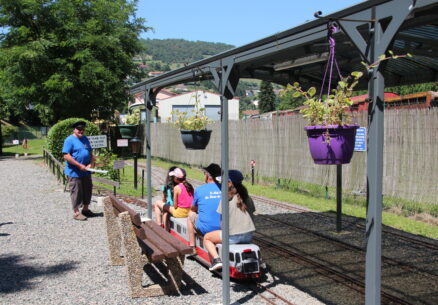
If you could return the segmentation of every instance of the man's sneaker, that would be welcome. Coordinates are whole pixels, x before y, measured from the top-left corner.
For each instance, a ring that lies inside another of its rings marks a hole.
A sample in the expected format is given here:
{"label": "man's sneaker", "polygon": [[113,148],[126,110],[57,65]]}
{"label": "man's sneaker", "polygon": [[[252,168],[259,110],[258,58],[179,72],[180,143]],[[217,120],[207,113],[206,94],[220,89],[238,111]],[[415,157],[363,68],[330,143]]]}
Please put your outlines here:
{"label": "man's sneaker", "polygon": [[214,259],[213,259],[212,263],[209,269],[211,271],[216,271],[222,269],[222,262],[220,258],[216,258]]}
{"label": "man's sneaker", "polygon": [[76,220],[83,221],[87,220],[87,217],[80,213],[78,214],[73,215],[73,218]]}
{"label": "man's sneaker", "polygon": [[82,215],[83,215],[87,217],[96,217],[96,214],[94,213],[90,210],[82,210]]}

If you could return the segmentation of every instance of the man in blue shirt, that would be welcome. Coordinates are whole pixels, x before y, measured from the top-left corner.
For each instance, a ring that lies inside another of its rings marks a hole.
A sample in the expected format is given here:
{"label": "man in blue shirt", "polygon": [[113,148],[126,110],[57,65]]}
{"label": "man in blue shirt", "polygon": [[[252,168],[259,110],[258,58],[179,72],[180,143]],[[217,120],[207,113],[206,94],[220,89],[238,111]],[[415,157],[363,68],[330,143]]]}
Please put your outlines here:
{"label": "man in blue shirt", "polygon": [[217,211],[218,206],[221,199],[221,187],[215,178],[221,175],[221,169],[219,165],[213,163],[208,166],[209,167],[203,168],[204,176],[206,184],[200,186],[195,190],[193,203],[189,214],[187,223],[190,245],[193,250],[193,254],[196,254],[195,237],[195,230],[204,235],[209,232],[216,230],[220,230],[220,215]]}
{"label": "man in blue shirt", "polygon": [[[73,133],[65,139],[62,151],[66,165],[64,171],[68,178],[71,198],[74,214],[73,219],[82,221],[87,219],[87,217],[92,217],[96,215],[88,209],[91,201],[92,191],[92,186],[91,173],[87,170],[94,166],[94,157],[92,153],[92,149],[88,139],[84,134],[86,123],[83,121],[78,121],[72,125]],[[82,213],[79,209],[82,204]]]}

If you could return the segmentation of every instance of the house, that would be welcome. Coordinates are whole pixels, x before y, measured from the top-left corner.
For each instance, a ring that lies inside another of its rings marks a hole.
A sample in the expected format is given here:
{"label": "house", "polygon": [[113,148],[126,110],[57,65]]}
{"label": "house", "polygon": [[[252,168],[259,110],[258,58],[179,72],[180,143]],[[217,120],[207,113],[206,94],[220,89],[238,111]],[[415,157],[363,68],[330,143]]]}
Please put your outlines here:
{"label": "house", "polygon": [[[212,92],[204,91],[191,91],[193,92],[184,93],[161,100],[159,107],[158,114],[162,122],[166,122],[169,118],[173,121],[175,117],[172,111],[178,110],[182,112],[188,112],[189,116],[192,112],[190,111],[195,109],[196,98],[198,98],[199,104],[201,108],[205,108],[205,113],[211,120],[216,121],[220,120],[220,110],[221,108],[220,95]],[[229,120],[239,120],[239,98],[234,98],[229,100],[228,99],[229,116]]]}
{"label": "house", "polygon": [[155,77],[163,74],[166,72],[158,71],[152,71],[148,73],[149,78],[150,77]]}

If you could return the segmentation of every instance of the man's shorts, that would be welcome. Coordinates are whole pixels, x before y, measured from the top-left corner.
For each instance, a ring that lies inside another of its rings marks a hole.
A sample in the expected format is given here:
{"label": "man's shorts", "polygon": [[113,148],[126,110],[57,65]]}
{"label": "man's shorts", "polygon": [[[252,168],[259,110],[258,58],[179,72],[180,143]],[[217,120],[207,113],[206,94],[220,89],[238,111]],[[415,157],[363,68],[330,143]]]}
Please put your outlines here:
{"label": "man's shorts", "polygon": [[197,213],[191,213],[193,214],[189,214],[188,218],[189,220],[192,224],[194,229],[198,234],[203,235],[199,230],[196,225],[197,220],[199,216]]}

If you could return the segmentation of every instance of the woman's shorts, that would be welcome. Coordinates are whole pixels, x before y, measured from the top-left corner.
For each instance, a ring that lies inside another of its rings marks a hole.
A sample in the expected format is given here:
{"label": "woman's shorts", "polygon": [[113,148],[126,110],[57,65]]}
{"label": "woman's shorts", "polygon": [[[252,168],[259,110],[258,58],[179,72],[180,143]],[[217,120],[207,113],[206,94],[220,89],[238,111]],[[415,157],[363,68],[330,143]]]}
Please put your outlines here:
{"label": "woman's shorts", "polygon": [[191,208],[180,208],[180,207],[173,210],[172,215],[177,218],[183,218],[188,217],[188,216],[190,209]]}
{"label": "woman's shorts", "polygon": [[[247,232],[247,233],[231,235],[229,237],[229,244],[245,244],[250,243],[252,242],[253,232]],[[222,230],[220,233],[220,238],[222,241]]]}

